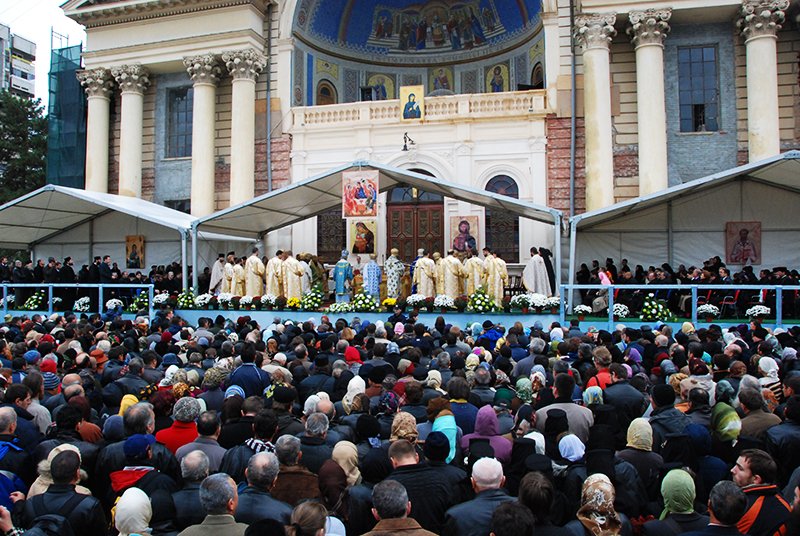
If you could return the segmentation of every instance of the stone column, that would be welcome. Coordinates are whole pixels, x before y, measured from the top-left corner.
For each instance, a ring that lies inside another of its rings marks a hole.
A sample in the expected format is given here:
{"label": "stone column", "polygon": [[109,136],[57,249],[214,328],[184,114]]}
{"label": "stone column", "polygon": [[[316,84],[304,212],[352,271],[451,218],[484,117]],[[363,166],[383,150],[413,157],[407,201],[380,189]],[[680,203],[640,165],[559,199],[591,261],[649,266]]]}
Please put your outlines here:
{"label": "stone column", "polygon": [[255,88],[257,77],[266,65],[266,58],[254,49],[224,52],[222,58],[233,79],[232,90],[230,189],[230,207],[254,198],[255,177]]}
{"label": "stone column", "polygon": [[215,111],[216,89],[221,73],[221,69],[214,55],[208,54],[184,58],[184,64],[193,82],[192,155],[191,188],[191,215],[198,217],[205,216],[214,212],[215,190]]}
{"label": "stone column", "polygon": [[747,104],[749,162],[757,161],[780,153],[780,130],[779,121],[777,59],[777,33],[785,19],[785,11],[789,5],[789,0],[745,0],[742,5],[738,25],[746,45]]}
{"label": "stone column", "polygon": [[585,137],[586,206],[588,211],[595,210],[614,204],[614,195],[613,142],[612,131],[609,45],[616,32],[613,26],[616,20],[616,14],[581,14],[576,19],[576,41],[583,48]]}
{"label": "stone column", "polygon": [[668,188],[668,178],[664,70],[663,42],[670,29],[668,22],[671,16],[671,9],[663,10],[634,11],[629,14],[630,25],[628,32],[635,50],[636,58],[639,169],[639,195],[642,196]]}
{"label": "stone column", "polygon": [[112,74],[120,87],[121,95],[120,159],[119,170],[119,194],[134,197],[141,197],[142,177],[142,142],[143,120],[143,93],[149,85],[149,71],[140,64],[133,64],[112,68]]}
{"label": "stone column", "polygon": [[107,193],[108,189],[109,133],[110,99],[113,83],[110,71],[104,68],[95,68],[78,72],[77,76],[87,95],[87,130],[85,176],[85,190],[96,192]]}

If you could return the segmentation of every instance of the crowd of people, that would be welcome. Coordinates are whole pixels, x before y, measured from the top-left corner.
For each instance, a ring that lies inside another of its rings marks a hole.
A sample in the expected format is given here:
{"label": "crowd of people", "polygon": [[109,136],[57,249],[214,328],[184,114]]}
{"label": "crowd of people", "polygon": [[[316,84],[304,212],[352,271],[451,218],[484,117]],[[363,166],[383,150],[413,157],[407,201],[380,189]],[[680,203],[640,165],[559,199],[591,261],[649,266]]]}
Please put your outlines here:
{"label": "crowd of people", "polygon": [[[599,285],[638,286],[638,290],[619,289],[614,298],[615,303],[623,303],[634,313],[640,311],[646,296],[652,292],[659,299],[666,301],[670,309],[678,316],[687,316],[691,311],[691,291],[658,290],[648,291],[646,287],[650,285],[720,285],[720,290],[704,290],[698,294],[702,302],[720,306],[727,297],[730,301],[729,316],[741,316],[749,306],[755,303],[764,303],[772,307],[776,305],[775,290],[764,293],[752,289],[737,291],[736,287],[745,285],[784,286],[798,285],[800,274],[796,269],[790,270],[784,266],[760,269],[757,275],[751,265],[742,266],[740,271],[732,271],[718,255],[706,260],[699,266],[680,264],[676,270],[667,262],[658,267],[651,264],[646,270],[643,265],[629,266],[627,259],[622,259],[618,268],[613,259],[607,258],[603,267],[598,260],[592,261],[591,270],[585,262],[581,264],[575,278],[576,284]],[[580,294],[583,304],[592,306],[594,312],[601,312],[608,307],[607,292],[581,289]],[[800,311],[800,295],[793,290],[783,291],[782,310],[783,318],[794,318],[796,311]]]}
{"label": "crowd of people", "polygon": [[312,317],[300,322],[278,318],[265,327],[247,316],[232,320],[203,318],[193,327],[168,310],[152,318],[105,320],[99,316],[7,317],[0,327],[0,388],[0,529],[7,534],[110,534],[197,535],[288,534],[597,535],[748,534],[762,536],[800,533],[800,327],[772,332],[756,324],[697,330],[688,322],[674,334],[668,325],[581,331],[578,323],[504,327],[489,320],[460,328],[439,317],[432,326],[408,323],[401,312],[384,323]]}

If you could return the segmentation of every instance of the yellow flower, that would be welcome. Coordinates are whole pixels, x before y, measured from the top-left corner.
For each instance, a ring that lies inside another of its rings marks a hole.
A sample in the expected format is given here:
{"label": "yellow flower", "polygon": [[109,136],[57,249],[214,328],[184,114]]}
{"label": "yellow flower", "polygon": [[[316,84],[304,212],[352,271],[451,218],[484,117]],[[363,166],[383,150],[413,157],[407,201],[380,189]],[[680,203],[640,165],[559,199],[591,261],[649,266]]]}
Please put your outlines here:
{"label": "yellow flower", "polygon": [[397,300],[394,298],[386,298],[382,303],[382,305],[387,306],[393,306],[395,305]]}

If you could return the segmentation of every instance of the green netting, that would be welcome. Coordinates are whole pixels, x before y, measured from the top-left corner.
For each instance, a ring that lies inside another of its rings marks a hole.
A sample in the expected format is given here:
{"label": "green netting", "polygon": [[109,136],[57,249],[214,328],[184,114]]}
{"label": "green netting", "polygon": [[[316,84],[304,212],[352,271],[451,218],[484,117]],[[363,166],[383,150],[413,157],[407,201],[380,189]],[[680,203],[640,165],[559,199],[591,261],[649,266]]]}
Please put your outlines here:
{"label": "green netting", "polygon": [[52,50],[49,80],[48,136],[47,161],[47,183],[84,189],[86,148],[86,118],[84,93],[76,76],[76,72],[81,68],[81,45]]}

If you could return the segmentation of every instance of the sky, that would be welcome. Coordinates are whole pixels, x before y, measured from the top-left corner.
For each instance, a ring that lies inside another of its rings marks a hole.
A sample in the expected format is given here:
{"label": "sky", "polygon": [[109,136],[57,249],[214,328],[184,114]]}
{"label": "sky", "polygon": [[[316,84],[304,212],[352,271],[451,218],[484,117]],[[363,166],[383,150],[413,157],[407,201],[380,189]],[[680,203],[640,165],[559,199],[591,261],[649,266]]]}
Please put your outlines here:
{"label": "sky", "polygon": [[66,0],[0,0],[0,23],[11,27],[11,32],[24,38],[35,42],[37,47],[37,59],[35,63],[35,94],[46,105],[48,101],[48,76],[50,59],[51,29],[68,37],[69,41],[54,39],[54,46],[57,48],[76,45],[85,41],[85,33],[82,26],[65,16],[60,7]]}

